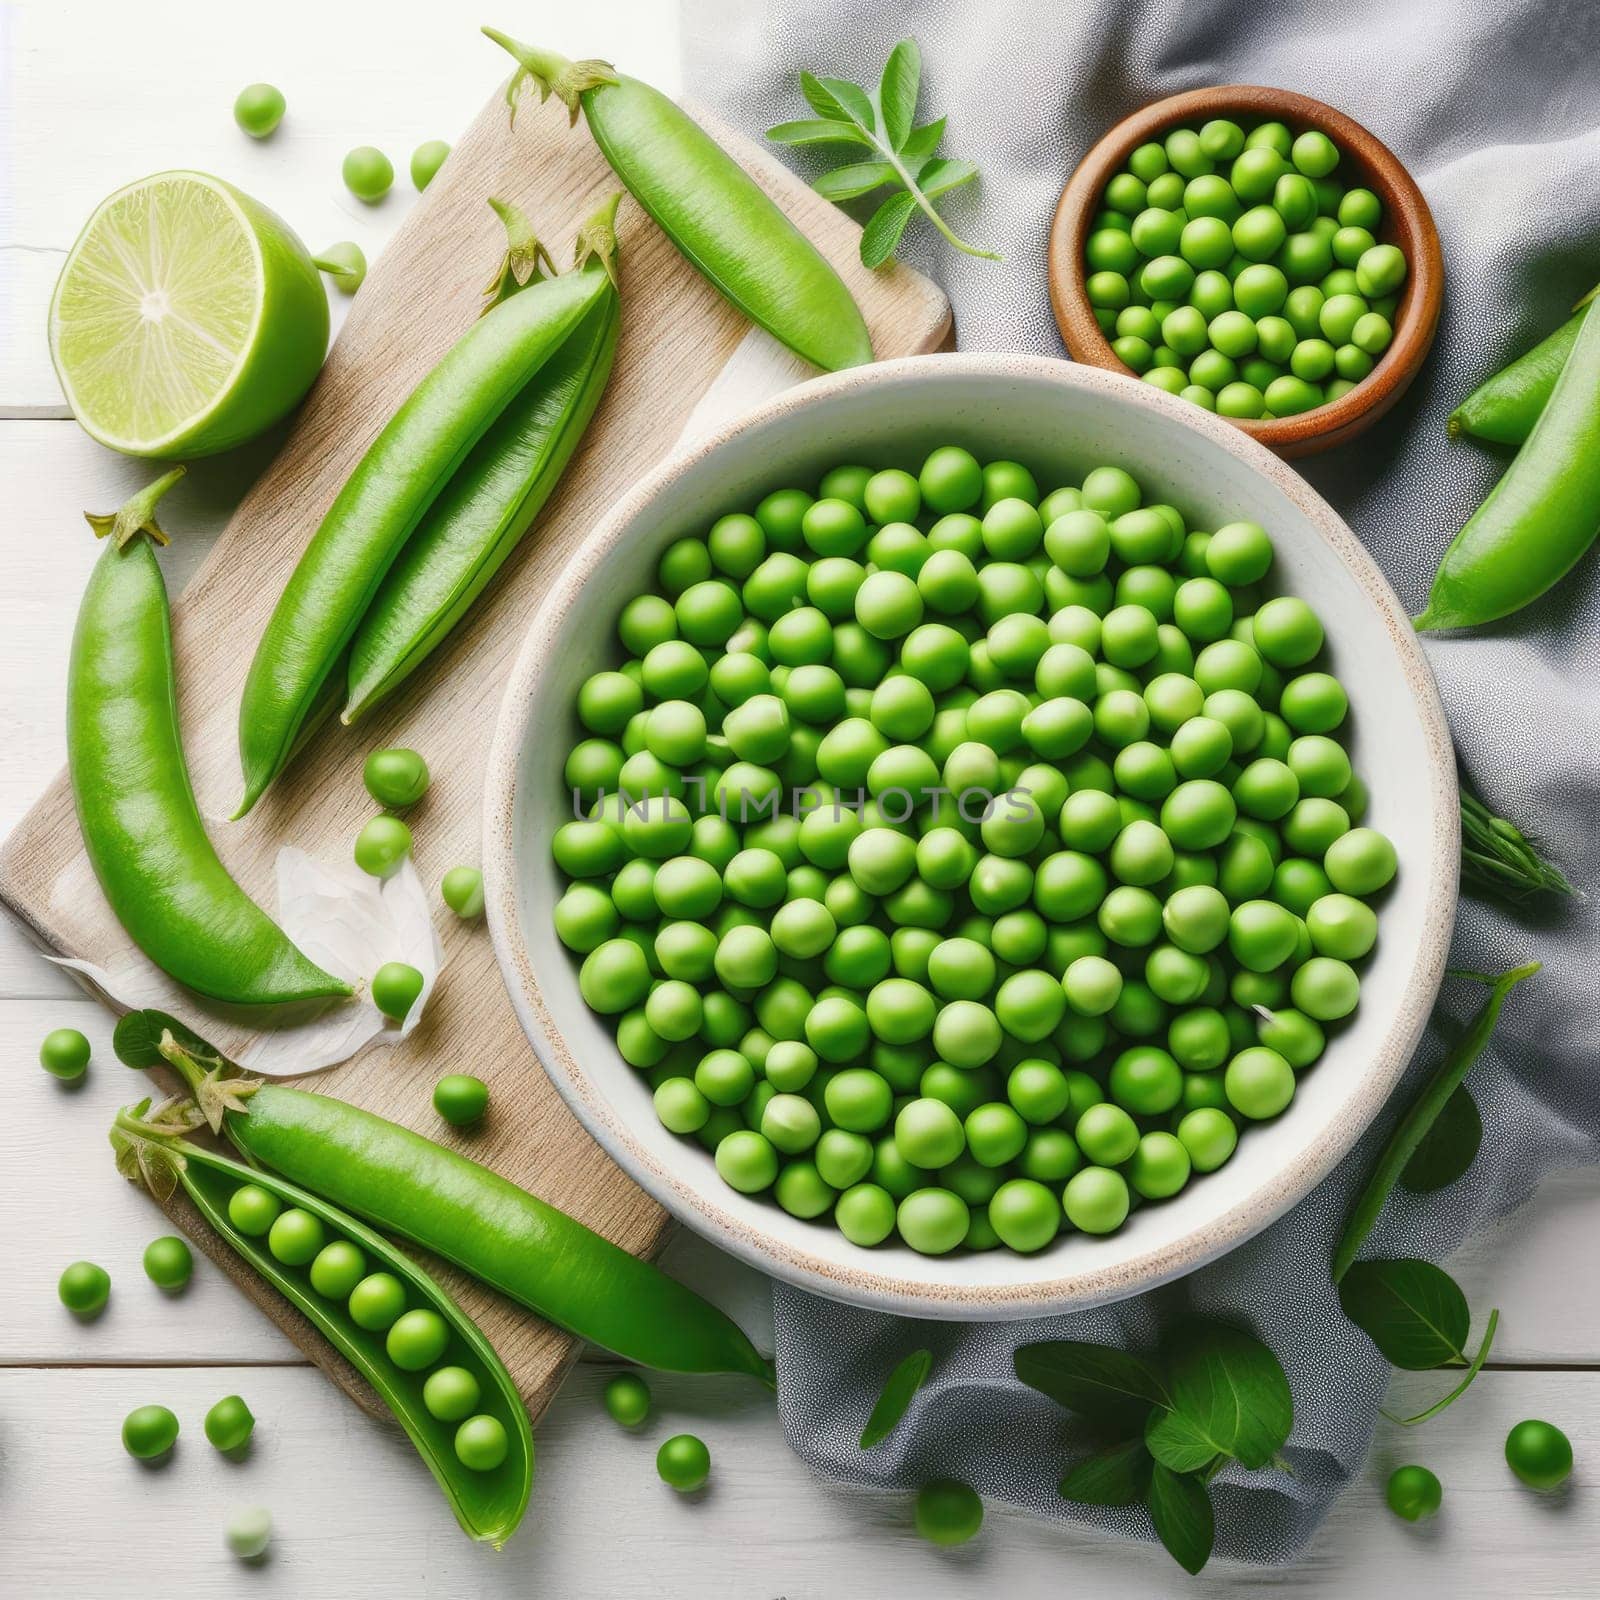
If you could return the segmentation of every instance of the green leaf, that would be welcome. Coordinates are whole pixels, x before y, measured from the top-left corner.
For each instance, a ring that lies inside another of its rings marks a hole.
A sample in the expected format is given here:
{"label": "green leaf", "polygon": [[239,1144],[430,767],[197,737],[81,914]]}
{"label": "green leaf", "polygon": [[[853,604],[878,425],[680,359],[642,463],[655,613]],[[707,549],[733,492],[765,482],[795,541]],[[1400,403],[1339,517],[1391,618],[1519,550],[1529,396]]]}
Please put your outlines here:
{"label": "green leaf", "polygon": [[803,147],[818,144],[847,143],[865,146],[870,142],[861,131],[848,121],[823,119],[819,120],[799,120],[779,124],[767,130],[766,137],[771,141],[790,146]]}
{"label": "green leaf", "polygon": [[1019,1379],[1073,1413],[1099,1425],[1126,1433],[1141,1426],[1151,1407],[1168,1405],[1168,1395],[1155,1368],[1145,1359],[1125,1350],[1083,1342],[1062,1340],[1040,1342],[1019,1347],[1014,1354],[1014,1368]]}
{"label": "green leaf", "polygon": [[817,81],[840,108],[845,118],[856,124],[866,133],[873,134],[877,131],[876,119],[870,99],[862,89],[846,80],[831,78],[822,78]]}
{"label": "green leaf", "polygon": [[849,122],[848,115],[840,103],[818,78],[806,71],[800,71],[799,78],[801,90],[809,105],[824,119]]}
{"label": "green leaf", "polygon": [[166,1013],[155,1009],[129,1011],[117,1020],[113,1034],[113,1050],[120,1061],[132,1068],[148,1068],[165,1062],[161,1047],[163,1036],[169,1034],[196,1059],[211,1067],[226,1061],[221,1052],[177,1019]]}
{"label": "green leaf", "polygon": [[897,44],[891,52],[884,68],[878,90],[878,100],[884,135],[896,151],[901,149],[912,130],[920,84],[920,53],[914,40],[908,38]]}
{"label": "green leaf", "polygon": [[1214,1543],[1215,1530],[1213,1510],[1205,1485],[1193,1474],[1177,1474],[1157,1461],[1153,1468],[1147,1503],[1155,1530],[1161,1542],[1173,1559],[1191,1575],[1196,1575],[1207,1565]]}
{"label": "green leaf", "polygon": [[877,269],[893,256],[916,204],[915,198],[911,193],[902,191],[885,200],[874,213],[863,230],[859,250],[861,260],[867,267]]}
{"label": "green leaf", "polygon": [[911,1352],[891,1371],[876,1402],[860,1437],[860,1448],[867,1451],[886,1438],[900,1422],[914,1397],[926,1381],[932,1367],[933,1358],[930,1350],[922,1348]]}
{"label": "green leaf", "polygon": [[813,182],[813,187],[819,195],[836,202],[858,197],[895,180],[895,168],[885,160],[850,164],[821,175]]}
{"label": "green leaf", "polygon": [[1441,1399],[1412,1417],[1399,1417],[1385,1410],[1383,1415],[1400,1426],[1417,1426],[1438,1415],[1452,1404],[1471,1386],[1489,1356],[1498,1325],[1499,1309],[1492,1309],[1480,1345],[1461,1381]]}
{"label": "green leaf", "polygon": [[1470,1090],[1464,1084],[1457,1087],[1433,1124],[1424,1135],[1401,1173],[1400,1184],[1412,1193],[1430,1193],[1446,1187],[1458,1180],[1471,1166],[1481,1145],[1483,1130],[1481,1116]]}
{"label": "green leaf", "polygon": [[1410,1259],[1355,1261],[1338,1285],[1339,1298],[1346,1315],[1367,1333],[1384,1356],[1395,1366],[1407,1370],[1429,1370],[1453,1362],[1466,1362],[1465,1349],[1470,1329],[1470,1311],[1464,1294],[1448,1274],[1430,1262]]}
{"label": "green leaf", "polygon": [[964,160],[940,158],[928,162],[918,174],[918,185],[927,197],[931,199],[972,181],[978,176],[978,169],[975,164]]}
{"label": "green leaf", "polygon": [[932,122],[913,129],[899,147],[899,152],[908,165],[925,160],[935,152],[944,135],[947,119],[942,116]]}
{"label": "green leaf", "polygon": [[1288,1382],[1274,1353],[1251,1334],[1223,1323],[1187,1322],[1179,1326],[1167,1349],[1168,1407],[1150,1415],[1144,1439],[1154,1458],[1176,1472],[1199,1471],[1219,1456],[1234,1458],[1253,1470],[1267,1466],[1288,1437],[1293,1421],[1293,1404]]}
{"label": "green leaf", "polygon": [[1119,1506],[1137,1503],[1145,1497],[1150,1482],[1152,1463],[1148,1450],[1142,1439],[1134,1439],[1110,1447],[1075,1463],[1067,1469],[1058,1486],[1062,1499],[1081,1504]]}

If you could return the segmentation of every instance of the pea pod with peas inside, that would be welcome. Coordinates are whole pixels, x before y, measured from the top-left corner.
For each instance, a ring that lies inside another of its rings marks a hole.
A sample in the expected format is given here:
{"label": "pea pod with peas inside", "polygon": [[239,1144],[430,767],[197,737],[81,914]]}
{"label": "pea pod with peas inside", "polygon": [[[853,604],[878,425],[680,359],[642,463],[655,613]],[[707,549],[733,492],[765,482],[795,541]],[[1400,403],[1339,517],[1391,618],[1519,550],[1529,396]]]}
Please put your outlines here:
{"label": "pea pod with peas inside", "polygon": [[69,669],[67,729],[69,772],[85,849],[110,905],[130,937],[153,962],[177,981],[211,999],[253,1007],[349,994],[349,986],[312,963],[232,878],[210,842],[190,784],[179,728],[170,622],[165,587],[151,544],[167,542],[155,519],[155,504],[184,472],[178,467],[146,487],[111,517],[89,517],[91,526],[110,540],[92,573],[77,615]]}
{"label": "pea pod with peas inside", "polygon": [[[405,544],[362,619],[351,644],[343,722],[352,723],[402,683],[451,630],[515,548],[559,482],[601,399],[611,370],[620,317],[613,221],[619,196],[615,195],[579,230],[573,271],[595,285],[596,301],[566,341],[506,407],[434,501]],[[512,239],[487,313],[514,294],[546,281],[539,267],[540,253],[515,208],[500,207]]]}
{"label": "pea pod with peas inside", "polygon": [[112,1041],[119,1059],[136,1068],[164,1064],[179,1073],[213,1123],[244,1155],[381,1228],[434,1252],[558,1326],[639,1365],[686,1373],[743,1373],[773,1386],[772,1366],[724,1313],[684,1286],[498,1174],[408,1130],[342,1101],[247,1078],[194,1033],[161,1012],[136,1010],[120,1019]]}
{"label": "pea pod with peas inside", "polygon": [[391,417],[346,481],[297,564],[269,620],[246,678],[239,714],[239,745],[245,792],[234,817],[245,815],[285,765],[326,708],[352,638],[400,552],[438,496],[507,407],[613,289],[604,273],[577,272],[546,280],[504,301],[462,336]]}
{"label": "pea pod with peas inside", "polygon": [[1503,478],[1450,544],[1439,564],[1426,608],[1414,625],[1421,631],[1477,626],[1511,615],[1544,594],[1574,566],[1600,534],[1600,319],[1586,318],[1543,412]]}
{"label": "pea pod with peas inside", "polygon": [[666,95],[598,60],[570,61],[557,53],[525,45],[490,27],[482,31],[511,54],[519,66],[506,91],[513,115],[525,84],[536,88],[542,100],[554,93],[576,121],[580,108],[603,156],[635,199],[697,271],[738,309],[804,359],[828,371],[871,362],[871,337],[849,289],[815,247],[732,157]]}
{"label": "pea pod with peas inside", "polygon": [[297,1309],[371,1385],[405,1431],[438,1482],[461,1525],[472,1537],[501,1547],[519,1525],[531,1493],[534,1448],[529,1418],[512,1378],[483,1335],[432,1278],[380,1235],[316,1195],[194,1143],[187,1136],[205,1120],[192,1101],[171,1101],[153,1109],[148,1100],[118,1115],[111,1134],[120,1172],[162,1199],[180,1185],[208,1226],[255,1272]]}

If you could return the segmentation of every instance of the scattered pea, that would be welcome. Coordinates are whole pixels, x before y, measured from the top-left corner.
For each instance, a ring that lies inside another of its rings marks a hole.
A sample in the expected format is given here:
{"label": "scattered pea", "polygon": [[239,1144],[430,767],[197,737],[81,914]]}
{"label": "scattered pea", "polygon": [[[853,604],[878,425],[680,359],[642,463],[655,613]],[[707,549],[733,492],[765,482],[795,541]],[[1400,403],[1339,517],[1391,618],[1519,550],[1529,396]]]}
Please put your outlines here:
{"label": "scattered pea", "polygon": [[1569,1438],[1561,1429],[1541,1420],[1530,1419],[1519,1423],[1510,1430],[1504,1446],[1505,1458],[1513,1473],[1526,1485],[1541,1492],[1548,1492],[1561,1486],[1570,1475],[1573,1464],[1573,1452]]}
{"label": "scattered pea", "polygon": [[932,1543],[948,1546],[963,1544],[975,1536],[981,1527],[983,1519],[982,1501],[975,1491],[965,1484],[951,1479],[937,1479],[924,1484],[918,1491],[915,1504],[915,1525],[920,1536]]}
{"label": "scattered pea", "polygon": [[663,1482],[679,1492],[691,1492],[703,1486],[710,1473],[710,1453],[703,1441],[691,1434],[677,1434],[664,1441],[658,1451],[656,1461],[658,1474]]}
{"label": "scattered pea", "polygon": [[92,1048],[89,1040],[81,1031],[71,1028],[59,1028],[47,1034],[41,1044],[39,1052],[40,1066],[53,1076],[64,1081],[73,1081],[82,1077],[89,1063]]}
{"label": "scattered pea", "polygon": [[94,1263],[80,1261],[71,1264],[63,1271],[58,1281],[58,1296],[63,1306],[77,1316],[86,1320],[98,1316],[107,1303],[110,1293],[110,1278],[103,1268]]}
{"label": "scattered pea", "polygon": [[225,1527],[225,1540],[230,1551],[241,1560],[253,1561],[262,1556],[268,1548],[272,1533],[272,1519],[269,1511],[261,1507],[236,1507],[229,1512]]}
{"label": "scattered pea", "polygon": [[138,1460],[151,1461],[164,1457],[172,1448],[179,1434],[179,1422],[174,1413],[165,1406],[152,1404],[139,1407],[128,1414],[122,1425],[121,1436],[125,1450]]}
{"label": "scattered pea", "polygon": [[425,760],[416,750],[401,748],[387,748],[371,752],[366,759],[363,771],[363,782],[370,796],[381,805],[394,809],[405,809],[420,800],[429,786],[430,776]]}
{"label": "scattered pea", "polygon": [[383,964],[372,977],[371,984],[371,995],[374,1004],[383,1015],[392,1021],[403,1022],[411,1011],[422,991],[424,981],[422,973],[416,968],[406,963],[390,961]]}
{"label": "scattered pea", "polygon": [[255,1423],[255,1418],[244,1400],[239,1395],[230,1395],[216,1402],[206,1413],[203,1425],[206,1438],[218,1451],[228,1454],[240,1452],[250,1439]]}
{"label": "scattered pea", "polygon": [[394,180],[393,166],[387,156],[373,146],[359,146],[348,152],[342,163],[341,174],[346,187],[354,197],[368,204],[376,203],[387,194]]}
{"label": "scattered pea", "polygon": [[190,1248],[184,1240],[175,1236],[165,1236],[150,1242],[143,1254],[143,1267],[148,1278],[160,1288],[170,1291],[180,1290],[188,1284],[193,1270],[193,1256]]}
{"label": "scattered pea", "polygon": [[430,140],[419,145],[412,154],[410,161],[410,175],[414,188],[419,192],[425,191],[450,153],[450,144],[441,140]]}
{"label": "scattered pea", "polygon": [[380,879],[386,879],[396,874],[413,849],[411,829],[397,817],[380,815],[368,821],[357,836],[354,847],[354,860],[361,870]]}
{"label": "scattered pea", "polygon": [[483,878],[480,870],[470,866],[458,866],[446,872],[441,882],[441,897],[455,915],[465,921],[475,920],[483,914],[485,904]]}
{"label": "scattered pea", "polygon": [[281,91],[269,83],[253,83],[241,90],[234,103],[233,112],[235,122],[240,129],[252,138],[264,139],[274,132],[285,114],[286,100]]}
{"label": "scattered pea", "polygon": [[605,1408],[611,1417],[622,1426],[636,1427],[646,1419],[650,1412],[651,1394],[646,1382],[635,1373],[620,1373],[607,1380],[603,1395]]}
{"label": "scattered pea", "polygon": [[487,1085],[476,1077],[464,1074],[450,1074],[440,1079],[434,1089],[432,1098],[435,1111],[448,1122],[457,1127],[470,1127],[482,1118],[488,1106],[489,1092]]}

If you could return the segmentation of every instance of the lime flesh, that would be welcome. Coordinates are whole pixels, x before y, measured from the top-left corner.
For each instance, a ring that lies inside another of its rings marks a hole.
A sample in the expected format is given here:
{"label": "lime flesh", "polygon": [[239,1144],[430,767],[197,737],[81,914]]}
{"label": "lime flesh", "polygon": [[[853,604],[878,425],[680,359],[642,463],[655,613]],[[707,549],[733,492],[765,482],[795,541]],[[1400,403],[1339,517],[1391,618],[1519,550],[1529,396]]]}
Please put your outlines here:
{"label": "lime flesh", "polygon": [[327,346],[328,311],[321,280],[299,238],[268,209],[218,179],[194,172],[166,172],[129,185],[100,204],[68,256],[52,300],[49,331],[52,358],[69,403],[80,424],[101,443],[129,455],[161,457],[206,455],[243,442],[279,419],[299,401],[319,371]]}

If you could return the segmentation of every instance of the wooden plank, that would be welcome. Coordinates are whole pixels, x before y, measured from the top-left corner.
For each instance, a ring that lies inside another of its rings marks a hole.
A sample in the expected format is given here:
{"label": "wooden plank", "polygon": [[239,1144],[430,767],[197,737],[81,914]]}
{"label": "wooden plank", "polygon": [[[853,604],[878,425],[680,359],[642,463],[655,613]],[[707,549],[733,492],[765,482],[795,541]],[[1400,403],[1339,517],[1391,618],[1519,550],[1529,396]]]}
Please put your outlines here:
{"label": "wooden plank", "polygon": [[[772,1404],[738,1381],[654,1380],[655,1415],[635,1434],[612,1425],[598,1404],[603,1369],[580,1370],[554,1403],[538,1433],[538,1478],[525,1527],[502,1553],[471,1545],[459,1532],[433,1482],[400,1436],[348,1407],[304,1368],[175,1370],[0,1371],[0,1413],[6,1417],[8,1488],[0,1507],[8,1594],[57,1594],[68,1571],[73,1600],[182,1594],[189,1600],[339,1595],[344,1600],[484,1600],[541,1593],[565,1600],[724,1600],[842,1600],[913,1593],[935,1600],[968,1600],[976,1594],[1055,1600],[1065,1591],[1111,1600],[1256,1595],[1332,1600],[1379,1591],[1442,1600],[1578,1600],[1592,1595],[1600,1538],[1582,1474],[1568,1494],[1540,1498],[1512,1481],[1499,1451],[1507,1428],[1528,1414],[1563,1424],[1586,1462],[1600,1439],[1600,1375],[1486,1373],[1469,1401],[1403,1439],[1388,1434],[1294,1567],[1256,1568],[1219,1563],[1191,1582],[1156,1549],[1034,1517],[992,1502],[977,1540],[955,1551],[925,1545],[911,1530],[909,1496],[844,1490],[818,1480],[785,1445]],[[1445,1482],[1445,1507],[1435,1522],[1411,1527],[1382,1507],[1382,1481],[1393,1465],[1408,1459],[1432,1464]],[[147,1469],[123,1454],[116,1433],[126,1411],[147,1401],[172,1405],[184,1430],[168,1465]],[[680,1498],[656,1479],[652,1457],[661,1438],[686,1429],[705,1437],[713,1456],[713,1482],[702,1494]],[[199,1432],[205,1408],[228,1392],[242,1393],[259,1419],[250,1457],[238,1464],[215,1455]],[[229,1506],[261,1503],[277,1526],[270,1560],[243,1572],[223,1547],[221,1530]],[[1054,1462],[1018,1460],[1018,1474],[1053,1475]]]}
{"label": "wooden plank", "polygon": [[[485,266],[499,251],[498,224],[483,202],[490,193],[513,199],[541,221],[557,258],[568,255],[573,230],[616,182],[584,131],[570,131],[561,106],[524,107],[513,133],[498,96],[487,105],[369,275],[320,380],[278,455],[253,486],[173,613],[187,751],[202,812],[223,817],[237,798],[236,705],[253,644],[303,545],[355,461],[390,413],[475,315]],[[342,855],[371,807],[358,778],[366,750],[403,743],[424,751],[435,774],[429,797],[413,814],[419,870],[430,885],[453,863],[476,859],[481,772],[504,680],[536,601],[607,504],[665,452],[748,326],[691,270],[636,206],[622,211],[623,328],[612,386],[565,481],[517,558],[427,670],[355,733],[328,726],[245,823],[215,828],[223,854],[245,885],[265,894],[277,848],[290,841],[322,856]],[[404,1045],[366,1053],[317,1085],[437,1136],[444,1131],[429,1104],[430,1086],[443,1072],[470,1068],[491,1083],[495,1107],[482,1131],[457,1138],[464,1148],[630,1249],[649,1255],[661,1246],[666,1219],[658,1208],[618,1174],[571,1117],[539,1069],[510,1011],[484,929],[464,926],[439,912],[450,970],[422,1024]],[[63,774],[10,838],[0,859],[0,897],[51,948],[108,963],[127,945],[87,870]],[[936,288],[901,267],[873,275],[859,265],[856,227],[759,149],[721,129],[718,133],[848,277],[884,357],[937,347],[948,327],[948,308]],[[506,1358],[537,1415],[572,1355],[571,1340],[451,1271],[444,1278]],[[263,1305],[339,1377],[329,1351],[269,1301]],[[203,1018],[193,1014],[224,1045],[241,1043],[238,1031]]]}

